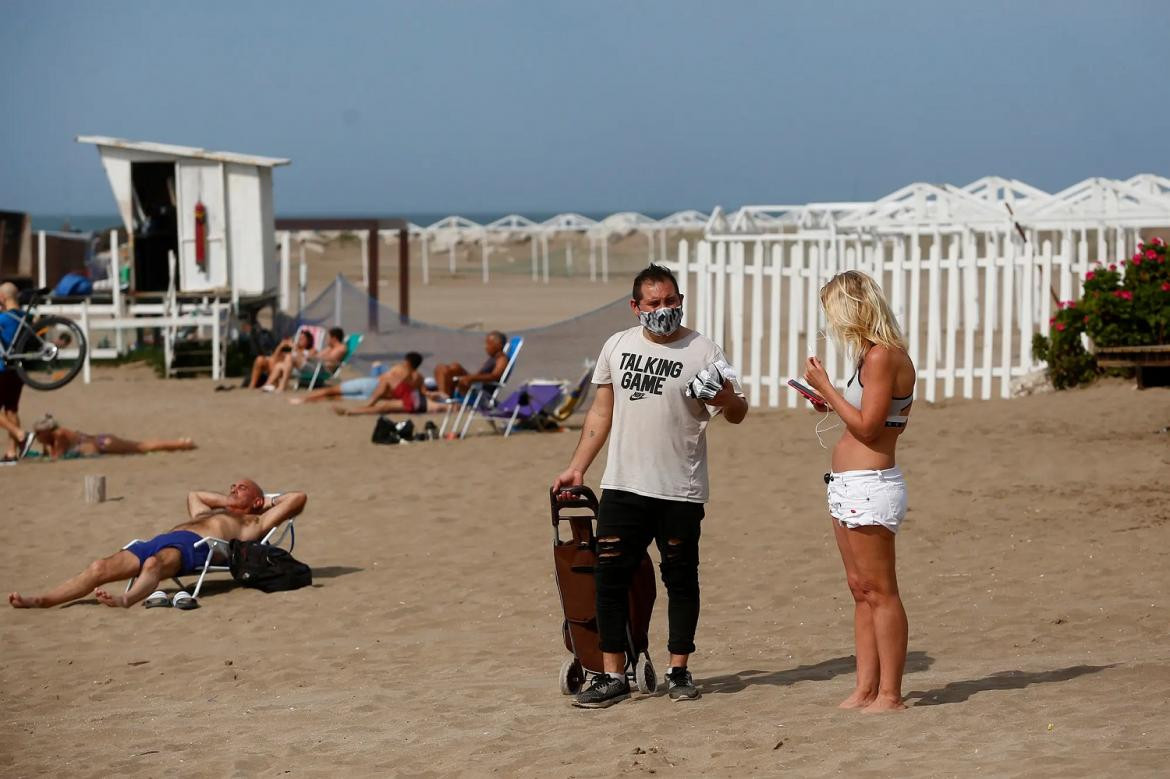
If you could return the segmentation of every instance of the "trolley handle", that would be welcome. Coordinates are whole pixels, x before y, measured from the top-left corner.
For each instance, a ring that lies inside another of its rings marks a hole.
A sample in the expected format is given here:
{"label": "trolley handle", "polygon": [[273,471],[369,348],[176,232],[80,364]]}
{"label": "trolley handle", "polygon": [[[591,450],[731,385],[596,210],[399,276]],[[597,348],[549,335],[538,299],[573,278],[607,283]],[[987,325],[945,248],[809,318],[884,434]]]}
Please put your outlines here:
{"label": "trolley handle", "polygon": [[595,515],[600,505],[595,495],[589,487],[582,485],[573,487],[564,488],[558,491],[550,490],[550,498],[552,523],[554,527],[561,521],[560,511],[567,509],[587,508]]}

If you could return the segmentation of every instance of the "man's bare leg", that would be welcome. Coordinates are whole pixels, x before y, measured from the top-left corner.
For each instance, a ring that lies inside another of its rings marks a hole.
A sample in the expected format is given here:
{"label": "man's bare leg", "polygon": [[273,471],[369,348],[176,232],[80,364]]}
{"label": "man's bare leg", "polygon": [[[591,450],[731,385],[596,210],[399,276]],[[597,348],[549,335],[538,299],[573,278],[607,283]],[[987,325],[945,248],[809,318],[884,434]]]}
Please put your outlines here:
{"label": "man's bare leg", "polygon": [[48,608],[83,597],[93,591],[95,587],[107,583],[128,579],[138,574],[140,567],[139,559],[130,551],[122,550],[110,556],[94,561],[82,572],[42,595],[25,597],[16,592],[10,593],[8,599],[11,606],[18,608]]}
{"label": "man's bare leg", "polygon": [[451,396],[454,392],[456,380],[469,372],[459,363],[449,364],[437,366],[435,372],[435,379],[441,393],[446,396]]}
{"label": "man's bare leg", "polygon": [[155,590],[162,579],[176,576],[179,572],[182,558],[178,549],[167,547],[143,561],[139,575],[130,589],[122,594],[112,594],[100,587],[94,590],[95,597],[107,606],[127,608],[143,599]]}
{"label": "man's bare leg", "polygon": [[335,413],[342,416],[367,415],[393,413],[408,413],[405,408],[403,401],[396,399],[384,400],[378,402],[372,406],[363,406],[356,408],[348,408],[338,405],[334,406]]}
{"label": "man's bare leg", "polygon": [[313,390],[303,397],[289,398],[289,404],[298,405],[306,403],[317,402],[333,398],[339,397],[343,394],[340,386],[331,386]]}

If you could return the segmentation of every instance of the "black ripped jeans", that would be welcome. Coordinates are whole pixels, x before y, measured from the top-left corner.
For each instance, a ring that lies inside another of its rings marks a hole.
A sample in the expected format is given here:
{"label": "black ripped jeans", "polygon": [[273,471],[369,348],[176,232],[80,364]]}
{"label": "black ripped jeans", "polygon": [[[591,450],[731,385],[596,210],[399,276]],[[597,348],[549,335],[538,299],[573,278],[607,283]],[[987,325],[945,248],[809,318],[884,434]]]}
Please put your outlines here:
{"label": "black ripped jeans", "polygon": [[628,590],[634,573],[651,540],[656,541],[661,557],[660,571],[668,596],[669,652],[673,654],[690,654],[695,650],[694,639],[699,614],[700,594],[698,575],[699,556],[698,547],[704,510],[703,504],[646,497],[624,491],[606,489],[601,498],[597,522],[598,558],[595,570],[597,615],[601,651],[621,654],[627,649],[626,626],[628,619]]}

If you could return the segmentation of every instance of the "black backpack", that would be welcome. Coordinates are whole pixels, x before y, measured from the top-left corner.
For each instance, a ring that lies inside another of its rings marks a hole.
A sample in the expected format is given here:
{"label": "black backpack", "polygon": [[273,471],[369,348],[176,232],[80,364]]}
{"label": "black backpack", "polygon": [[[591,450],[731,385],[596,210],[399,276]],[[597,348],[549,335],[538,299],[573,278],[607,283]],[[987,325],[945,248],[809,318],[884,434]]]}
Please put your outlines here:
{"label": "black backpack", "polygon": [[272,592],[298,589],[313,583],[310,566],[296,560],[286,549],[257,542],[243,542],[233,539],[230,543],[229,565],[231,576],[245,586],[255,588],[265,592]]}
{"label": "black backpack", "polygon": [[372,433],[371,442],[375,444],[396,444],[400,443],[400,437],[397,432],[395,423],[386,416],[379,415]]}

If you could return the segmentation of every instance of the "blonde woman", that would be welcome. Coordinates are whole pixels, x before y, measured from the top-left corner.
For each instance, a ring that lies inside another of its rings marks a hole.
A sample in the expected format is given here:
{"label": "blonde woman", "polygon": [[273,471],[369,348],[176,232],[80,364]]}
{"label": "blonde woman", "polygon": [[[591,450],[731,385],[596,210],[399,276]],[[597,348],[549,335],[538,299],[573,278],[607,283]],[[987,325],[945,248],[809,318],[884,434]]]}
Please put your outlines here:
{"label": "blonde woman", "polygon": [[104,433],[93,435],[63,427],[49,414],[34,424],[36,440],[41,443],[44,455],[50,459],[84,457],[103,455],[114,455],[143,454],[160,451],[183,451],[196,449],[196,445],[189,437],[170,440],[149,439],[142,441],[135,441]]}
{"label": "blonde woman", "polygon": [[855,270],[836,275],[819,292],[831,333],[854,359],[855,369],[843,393],[837,391],[817,356],[808,357],[805,378],[846,426],[832,453],[832,472],[825,475],[832,526],[855,603],[854,624],[858,678],[854,692],[839,706],[873,712],[902,709],[901,683],[907,648],[907,622],[895,575],[895,536],[907,510],[906,484],[895,458],[896,444],[907,423],[914,393],[916,372],[895,317],[873,278]]}

